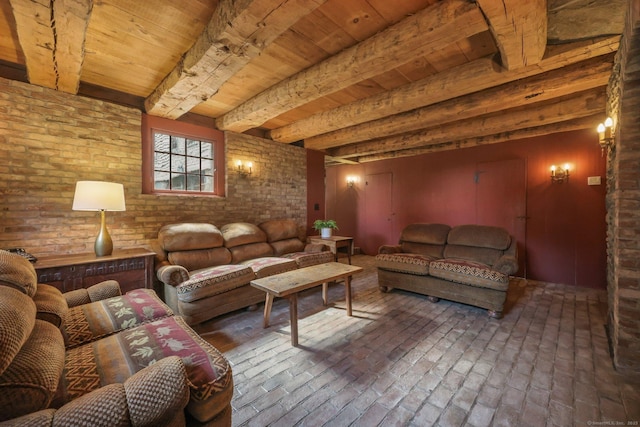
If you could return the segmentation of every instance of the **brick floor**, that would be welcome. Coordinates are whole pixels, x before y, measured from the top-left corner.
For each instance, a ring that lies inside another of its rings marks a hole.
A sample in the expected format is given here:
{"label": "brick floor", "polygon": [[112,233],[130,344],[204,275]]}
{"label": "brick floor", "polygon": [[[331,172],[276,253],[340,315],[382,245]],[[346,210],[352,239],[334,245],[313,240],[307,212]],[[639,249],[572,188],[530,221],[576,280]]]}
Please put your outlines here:
{"label": "brick floor", "polygon": [[624,377],[614,371],[609,353],[605,328],[607,295],[604,291],[514,279],[511,283],[505,316],[500,320],[488,318],[485,310],[443,300],[436,304],[419,295],[401,291],[380,293],[372,257],[360,255],[353,258],[353,263],[366,268],[353,279],[353,317],[346,317],[343,284],[330,285],[329,307],[322,306],[320,287],[301,293],[299,300],[299,347],[290,346],[288,302],[278,299],[274,302],[270,328],[262,329],[262,305],[255,311],[237,311],[197,326],[196,331],[226,354],[234,369],[233,426],[429,426],[525,426],[636,425],[640,422],[640,381]]}

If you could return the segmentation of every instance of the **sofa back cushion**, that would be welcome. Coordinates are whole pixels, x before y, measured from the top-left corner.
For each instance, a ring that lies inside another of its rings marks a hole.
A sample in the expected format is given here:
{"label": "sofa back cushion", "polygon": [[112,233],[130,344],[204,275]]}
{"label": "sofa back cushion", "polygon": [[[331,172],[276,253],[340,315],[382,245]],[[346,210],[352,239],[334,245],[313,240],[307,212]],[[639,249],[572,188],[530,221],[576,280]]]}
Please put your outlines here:
{"label": "sofa back cushion", "polygon": [[288,219],[280,219],[276,220],[270,220],[259,224],[259,228],[264,231],[267,237],[267,242],[271,243],[292,238],[300,239],[300,233],[298,225],[294,220]]}
{"label": "sofa back cushion", "polygon": [[273,249],[267,242],[267,235],[256,225],[242,222],[226,224],[220,228],[224,239],[225,247],[230,250],[232,257],[232,263],[236,264],[246,260],[273,255]]}
{"label": "sofa back cushion", "polygon": [[401,234],[400,241],[402,252],[407,253],[412,253],[439,258],[443,256],[444,247],[447,241],[447,236],[451,228],[445,224],[414,223],[416,224],[411,224],[404,228]]}
{"label": "sofa back cushion", "polygon": [[169,252],[208,249],[222,247],[224,243],[222,234],[218,228],[211,224],[205,223],[179,223],[166,225],[161,228],[158,234],[158,241],[163,250]]}
{"label": "sofa back cushion", "polygon": [[231,262],[232,257],[230,252],[227,248],[219,247],[219,248],[185,251],[170,252],[167,257],[167,258],[171,264],[183,266],[185,268],[190,271],[227,264]]}
{"label": "sofa back cushion", "polygon": [[2,375],[11,363],[27,340],[30,335],[35,324],[36,316],[36,306],[32,299],[23,293],[16,289],[11,287],[0,286],[0,375]]}
{"label": "sofa back cushion", "polygon": [[456,258],[479,262],[491,266],[503,255],[504,251],[508,249],[511,243],[511,237],[505,229],[499,227],[478,225],[461,225],[452,228],[447,239],[447,246],[444,253],[446,258]]}
{"label": "sofa back cushion", "polygon": [[37,275],[34,267],[27,259],[21,256],[4,250],[0,250],[0,285],[12,287],[31,297],[35,296],[37,283]]}

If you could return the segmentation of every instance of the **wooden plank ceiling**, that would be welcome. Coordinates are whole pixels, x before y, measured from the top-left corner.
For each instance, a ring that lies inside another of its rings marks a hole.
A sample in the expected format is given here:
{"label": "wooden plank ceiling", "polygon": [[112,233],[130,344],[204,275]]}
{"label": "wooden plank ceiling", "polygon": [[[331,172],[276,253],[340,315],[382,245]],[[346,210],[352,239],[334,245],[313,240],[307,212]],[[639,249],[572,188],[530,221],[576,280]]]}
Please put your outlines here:
{"label": "wooden plank ceiling", "polygon": [[622,30],[626,0],[186,0],[8,0],[0,3],[0,76],[83,96],[91,96],[134,106],[150,114],[175,119],[205,121],[223,130],[261,135],[283,143],[296,143],[325,152],[331,162],[363,162],[492,143],[574,129],[593,128],[605,115],[605,91]]}

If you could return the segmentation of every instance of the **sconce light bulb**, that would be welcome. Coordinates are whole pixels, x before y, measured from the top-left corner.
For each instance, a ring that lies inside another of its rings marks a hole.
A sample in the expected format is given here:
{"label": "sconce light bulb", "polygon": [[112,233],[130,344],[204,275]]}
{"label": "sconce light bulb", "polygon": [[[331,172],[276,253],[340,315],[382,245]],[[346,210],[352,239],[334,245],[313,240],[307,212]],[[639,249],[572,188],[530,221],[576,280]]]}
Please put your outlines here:
{"label": "sconce light bulb", "polygon": [[248,168],[252,168],[252,162],[247,162],[247,164],[246,164]]}
{"label": "sconce light bulb", "polygon": [[605,125],[602,123],[600,123],[597,128],[597,131],[600,133],[604,133],[605,129]]}
{"label": "sconce light bulb", "polygon": [[241,160],[237,160],[236,164],[239,169],[242,165],[242,161]]}
{"label": "sconce light bulb", "polygon": [[612,127],[613,123],[613,122],[612,118],[608,117],[607,117],[604,123],[604,127]]}
{"label": "sconce light bulb", "polygon": [[570,167],[570,166],[567,162],[564,166],[564,170],[567,171],[569,171]]}

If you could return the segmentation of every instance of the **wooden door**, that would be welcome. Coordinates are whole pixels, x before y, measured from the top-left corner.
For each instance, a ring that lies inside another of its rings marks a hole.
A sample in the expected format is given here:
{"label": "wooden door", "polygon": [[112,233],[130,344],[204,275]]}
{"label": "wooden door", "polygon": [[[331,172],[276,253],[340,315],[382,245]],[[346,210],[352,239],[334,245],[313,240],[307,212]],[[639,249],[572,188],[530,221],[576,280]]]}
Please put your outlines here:
{"label": "wooden door", "polygon": [[502,161],[478,163],[475,176],[476,184],[476,223],[482,225],[491,225],[505,228],[513,236],[518,240],[519,269],[516,276],[526,277],[526,172],[524,159],[512,159]]}
{"label": "wooden door", "polygon": [[360,243],[362,252],[368,255],[376,255],[379,247],[384,244],[392,244],[397,243],[397,236],[393,236],[392,188],[393,177],[391,172],[368,175],[365,176],[365,197],[364,230],[366,230],[366,234]]}

